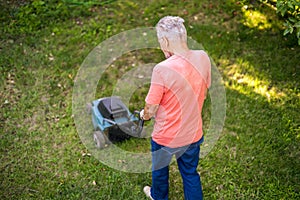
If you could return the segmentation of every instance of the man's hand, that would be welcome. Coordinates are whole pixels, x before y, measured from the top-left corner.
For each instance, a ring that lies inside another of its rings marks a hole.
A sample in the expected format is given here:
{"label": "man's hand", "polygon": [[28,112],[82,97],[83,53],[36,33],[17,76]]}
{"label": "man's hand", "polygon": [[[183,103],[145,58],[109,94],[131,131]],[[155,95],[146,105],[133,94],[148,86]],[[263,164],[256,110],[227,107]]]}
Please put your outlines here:
{"label": "man's hand", "polygon": [[144,120],[144,117],[143,119],[144,115],[144,109],[142,109],[139,114],[140,119]]}
{"label": "man's hand", "polygon": [[142,110],[140,114],[142,113],[142,119],[145,120],[149,120],[156,115],[156,113],[158,109],[159,105],[156,105],[146,104],[144,109]]}

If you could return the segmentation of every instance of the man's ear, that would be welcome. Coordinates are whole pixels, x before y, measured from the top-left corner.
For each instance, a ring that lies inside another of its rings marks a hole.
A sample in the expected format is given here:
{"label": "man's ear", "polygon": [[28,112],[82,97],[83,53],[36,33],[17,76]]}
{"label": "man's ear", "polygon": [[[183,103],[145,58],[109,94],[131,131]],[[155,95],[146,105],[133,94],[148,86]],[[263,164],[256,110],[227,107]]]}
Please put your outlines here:
{"label": "man's ear", "polygon": [[162,39],[165,46],[166,47],[168,48],[169,46],[169,40],[165,37],[162,38]]}

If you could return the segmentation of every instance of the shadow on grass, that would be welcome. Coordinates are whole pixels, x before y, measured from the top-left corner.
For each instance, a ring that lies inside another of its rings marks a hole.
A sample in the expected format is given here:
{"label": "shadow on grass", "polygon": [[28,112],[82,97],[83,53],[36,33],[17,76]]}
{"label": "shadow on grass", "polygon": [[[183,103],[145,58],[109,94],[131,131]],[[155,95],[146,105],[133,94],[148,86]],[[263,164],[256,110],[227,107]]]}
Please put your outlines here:
{"label": "shadow on grass", "polygon": [[219,199],[246,199],[250,198],[263,199],[281,198],[286,199],[295,199],[300,196],[300,189],[299,185],[300,177],[300,152],[299,139],[297,140],[294,132],[289,125],[285,117],[289,110],[278,108],[269,104],[269,102],[262,96],[255,94],[256,99],[252,98],[233,89],[227,89],[227,116],[225,126],[224,134],[217,147],[209,156],[200,162],[201,170],[200,170],[203,180],[204,190],[207,196]]}

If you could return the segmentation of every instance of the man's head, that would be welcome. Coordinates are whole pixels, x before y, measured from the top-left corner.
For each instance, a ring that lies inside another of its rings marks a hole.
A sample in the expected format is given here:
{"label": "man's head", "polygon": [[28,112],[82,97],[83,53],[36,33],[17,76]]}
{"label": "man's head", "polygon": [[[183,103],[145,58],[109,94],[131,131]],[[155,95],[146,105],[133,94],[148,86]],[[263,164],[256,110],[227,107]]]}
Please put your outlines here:
{"label": "man's head", "polygon": [[156,28],[158,40],[161,46],[161,48],[164,52],[166,56],[166,57],[170,57],[176,50],[176,49],[181,47],[182,46],[186,47],[187,41],[187,32],[185,27],[183,23],[184,23],[184,19],[174,16],[166,16],[159,20],[159,21],[156,26]]}
{"label": "man's head", "polygon": [[160,40],[165,37],[170,41],[175,41],[177,42],[182,41],[186,41],[187,39],[187,32],[185,27],[183,23],[184,23],[184,19],[183,19],[179,17],[170,16],[166,16],[159,20],[159,21],[156,26],[156,28],[158,40]]}

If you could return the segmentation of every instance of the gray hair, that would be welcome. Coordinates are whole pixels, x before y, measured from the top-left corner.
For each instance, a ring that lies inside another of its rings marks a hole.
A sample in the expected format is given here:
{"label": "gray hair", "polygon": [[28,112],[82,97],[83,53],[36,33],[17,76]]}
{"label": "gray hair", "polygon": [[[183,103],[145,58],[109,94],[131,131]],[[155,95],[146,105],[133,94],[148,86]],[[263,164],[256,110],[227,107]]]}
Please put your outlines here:
{"label": "gray hair", "polygon": [[174,41],[181,40],[186,41],[187,39],[187,32],[185,27],[183,23],[184,23],[184,19],[181,18],[177,16],[166,16],[159,20],[159,21],[156,26],[157,36],[159,40],[165,37],[169,39]]}

